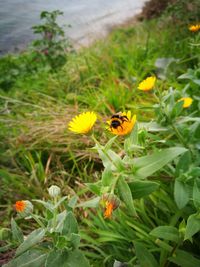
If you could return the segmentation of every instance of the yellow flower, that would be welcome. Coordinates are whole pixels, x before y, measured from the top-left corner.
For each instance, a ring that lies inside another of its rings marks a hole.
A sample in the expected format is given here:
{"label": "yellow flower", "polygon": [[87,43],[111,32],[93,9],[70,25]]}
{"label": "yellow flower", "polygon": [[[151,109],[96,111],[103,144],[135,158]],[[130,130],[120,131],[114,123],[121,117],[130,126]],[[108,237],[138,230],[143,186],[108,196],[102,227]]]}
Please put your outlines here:
{"label": "yellow flower", "polygon": [[121,112],[113,115],[109,121],[106,122],[109,124],[109,127],[106,128],[114,134],[117,135],[124,135],[129,134],[132,130],[136,122],[136,116],[135,114],[132,118],[131,115],[131,111],[127,111],[129,112]]}
{"label": "yellow flower", "polygon": [[155,76],[150,76],[152,77],[149,77],[144,80],[139,84],[138,89],[144,91],[148,91],[153,89],[155,84],[156,78]]}
{"label": "yellow flower", "polygon": [[97,119],[97,115],[93,112],[85,112],[78,115],[71,120],[68,126],[70,131],[81,134],[86,134],[91,130]]}
{"label": "yellow flower", "polygon": [[195,24],[197,25],[193,25],[189,26],[189,30],[193,32],[196,32],[200,30],[200,24]]}
{"label": "yellow flower", "polygon": [[178,102],[181,101],[183,101],[183,108],[187,108],[190,107],[193,101],[193,99],[189,97],[184,97],[180,99],[179,98]]}

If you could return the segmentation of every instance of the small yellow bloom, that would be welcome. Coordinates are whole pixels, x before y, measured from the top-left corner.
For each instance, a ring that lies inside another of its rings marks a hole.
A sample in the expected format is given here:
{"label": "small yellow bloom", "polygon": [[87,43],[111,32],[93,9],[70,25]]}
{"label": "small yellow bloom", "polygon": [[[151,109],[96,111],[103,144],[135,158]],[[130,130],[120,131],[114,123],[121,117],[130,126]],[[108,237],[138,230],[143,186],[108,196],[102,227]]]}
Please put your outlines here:
{"label": "small yellow bloom", "polygon": [[196,32],[200,30],[200,24],[195,24],[197,25],[193,25],[189,26],[189,30],[193,32]]}
{"label": "small yellow bloom", "polygon": [[135,114],[132,118],[131,115],[131,111],[127,111],[129,112],[121,112],[113,115],[109,121],[107,121],[109,127],[106,128],[114,134],[117,135],[125,135],[129,134],[132,130],[136,122],[136,116]]}
{"label": "small yellow bloom", "polygon": [[144,80],[139,84],[138,89],[144,91],[148,91],[153,89],[156,81],[156,77],[154,76],[150,76],[152,77],[149,77]]}
{"label": "small yellow bloom", "polygon": [[85,112],[78,115],[71,120],[68,126],[70,131],[80,134],[86,134],[91,130],[97,119],[97,115],[93,112]]}
{"label": "small yellow bloom", "polygon": [[178,102],[181,101],[183,101],[183,108],[187,108],[190,107],[193,101],[193,99],[189,97],[184,97],[180,99],[179,98]]}

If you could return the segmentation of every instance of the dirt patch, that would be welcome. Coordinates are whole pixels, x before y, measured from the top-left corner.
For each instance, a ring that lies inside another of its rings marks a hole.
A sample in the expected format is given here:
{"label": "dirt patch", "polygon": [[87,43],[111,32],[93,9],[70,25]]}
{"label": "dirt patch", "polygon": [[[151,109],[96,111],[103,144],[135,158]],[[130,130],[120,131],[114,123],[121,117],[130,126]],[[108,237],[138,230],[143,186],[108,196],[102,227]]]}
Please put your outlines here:
{"label": "dirt patch", "polygon": [[8,250],[8,251],[1,253],[0,254],[0,266],[1,266],[9,262],[13,257],[15,253],[15,250]]}
{"label": "dirt patch", "polygon": [[158,17],[162,15],[162,14],[168,6],[170,4],[172,4],[176,2],[176,0],[161,0],[163,1],[157,0],[151,0],[147,2],[146,3],[143,8],[141,14],[137,17],[141,20],[146,19],[150,19]]}

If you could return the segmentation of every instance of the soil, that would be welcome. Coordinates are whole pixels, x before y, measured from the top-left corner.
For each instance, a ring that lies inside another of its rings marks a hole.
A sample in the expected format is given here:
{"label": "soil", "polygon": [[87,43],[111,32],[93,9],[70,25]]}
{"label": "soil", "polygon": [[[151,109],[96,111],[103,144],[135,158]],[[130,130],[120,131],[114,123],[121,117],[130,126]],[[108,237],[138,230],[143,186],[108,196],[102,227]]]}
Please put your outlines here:
{"label": "soil", "polygon": [[15,253],[15,250],[8,250],[8,251],[1,253],[0,254],[0,266],[1,266],[9,262],[9,259],[10,261],[13,257]]}

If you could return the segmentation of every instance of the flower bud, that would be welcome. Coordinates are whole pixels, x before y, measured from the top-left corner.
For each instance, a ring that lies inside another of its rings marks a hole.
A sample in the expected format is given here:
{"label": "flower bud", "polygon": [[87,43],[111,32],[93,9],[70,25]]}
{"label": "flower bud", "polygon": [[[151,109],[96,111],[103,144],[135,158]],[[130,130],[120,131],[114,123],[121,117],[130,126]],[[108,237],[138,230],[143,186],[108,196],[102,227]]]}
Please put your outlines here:
{"label": "flower bud", "polygon": [[61,190],[60,189],[58,186],[54,185],[53,185],[49,188],[48,189],[49,195],[53,198],[58,197],[56,196],[60,195]]}
{"label": "flower bud", "polygon": [[111,218],[113,210],[114,210],[119,207],[120,203],[120,201],[116,195],[107,193],[103,195],[100,200],[100,204],[104,209],[104,218]]}
{"label": "flower bud", "polygon": [[33,206],[31,202],[27,200],[20,200],[22,201],[17,201],[15,204],[15,208],[19,216],[23,218],[29,216],[33,211]]}

